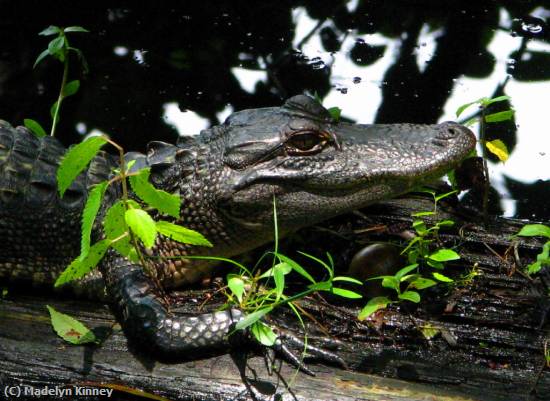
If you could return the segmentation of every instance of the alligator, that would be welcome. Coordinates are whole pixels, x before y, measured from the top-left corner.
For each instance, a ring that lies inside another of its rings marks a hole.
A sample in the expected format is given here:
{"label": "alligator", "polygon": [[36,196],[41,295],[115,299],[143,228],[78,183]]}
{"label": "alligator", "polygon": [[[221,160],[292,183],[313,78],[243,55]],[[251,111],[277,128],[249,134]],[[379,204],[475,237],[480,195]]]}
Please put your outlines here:
{"label": "alligator", "polygon": [[[108,252],[99,267],[113,310],[129,338],[165,355],[187,355],[193,351],[228,345],[227,333],[244,315],[237,309],[207,313],[197,316],[177,316],[172,313],[156,286],[171,289],[198,282],[212,273],[213,261],[190,259],[162,259],[162,257],[200,255],[235,256],[273,240],[273,198],[277,203],[277,217],[281,235],[407,192],[413,188],[440,176],[456,165],[472,151],[476,143],[474,135],[465,127],[453,122],[430,125],[409,124],[361,125],[335,120],[325,108],[308,96],[300,95],[288,99],[282,106],[246,110],[234,113],[221,125],[202,131],[198,136],[180,138],[176,145],[151,141],[145,154],[134,152],[126,154],[126,161],[135,160],[134,168],[151,167],[150,182],[158,188],[181,196],[181,218],[174,222],[200,232],[215,245],[211,248],[184,245],[162,236],[147,254],[156,274],[156,283],[146,274],[141,266],[112,251]],[[116,159],[106,153],[99,154],[60,198],[54,174],[66,149],[53,137],[38,138],[23,127],[14,128],[6,122],[0,122],[0,279],[51,283],[80,251],[80,220],[89,189],[92,185],[109,178],[117,164]],[[113,186],[104,199],[104,209],[120,198],[120,188]],[[153,218],[174,221],[168,216],[158,213]],[[93,232],[96,239],[102,235],[97,227]],[[93,288],[85,279],[85,288]]]}

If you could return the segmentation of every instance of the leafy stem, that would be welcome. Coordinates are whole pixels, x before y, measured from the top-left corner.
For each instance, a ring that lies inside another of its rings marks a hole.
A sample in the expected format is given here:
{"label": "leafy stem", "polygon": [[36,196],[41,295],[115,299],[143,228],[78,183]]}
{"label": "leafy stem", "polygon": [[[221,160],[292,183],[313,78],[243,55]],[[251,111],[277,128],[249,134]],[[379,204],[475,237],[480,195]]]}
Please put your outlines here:
{"label": "leafy stem", "polygon": [[[122,191],[122,200],[125,211],[128,211],[131,207],[129,203],[129,196],[127,179],[128,173],[126,170],[126,165],[124,155],[124,149],[115,142],[105,137],[106,141],[114,147],[119,152],[119,172],[118,177],[120,178]],[[145,270],[149,277],[156,280],[156,275],[154,271],[145,260],[142,253],[136,237],[132,230],[129,230],[130,242],[131,240],[139,260],[144,270]]]}
{"label": "leafy stem", "polygon": [[54,136],[59,117],[59,113],[61,106],[61,104],[65,96],[64,94],[66,85],[67,83],[69,66],[68,49],[69,45],[67,37],[62,30],[59,35],[64,40],[64,46],[60,50],[60,59],[63,60],[63,72],[61,84],[59,92],[58,99],[54,105],[54,109],[51,129],[50,136]]}
{"label": "leafy stem", "polygon": [[471,125],[477,121],[479,122],[480,142],[482,145],[482,153],[483,173],[485,177],[483,188],[482,208],[484,224],[485,228],[488,223],[488,203],[490,184],[488,165],[487,160],[487,150],[498,157],[501,162],[505,162],[509,157],[509,153],[506,144],[499,139],[486,142],[486,123],[495,123],[510,120],[514,117],[515,110],[510,108],[491,114],[487,114],[487,109],[491,104],[501,102],[508,102],[511,97],[504,95],[493,98],[487,98],[485,97],[463,105],[458,108],[456,112],[457,119],[467,108],[473,105],[478,105],[479,109],[479,118],[475,117],[468,120],[464,125]]}
{"label": "leafy stem", "polygon": [[[63,63],[63,73],[59,93],[56,101],[49,110],[52,118],[52,124],[50,132],[50,136],[54,136],[60,117],[61,104],[65,98],[73,95],[78,92],[80,85],[80,80],[75,80],[68,82],[69,64],[69,54],[71,51],[76,53],[81,63],[84,72],[87,72],[87,64],[85,58],[80,50],[69,45],[67,34],[73,32],[78,32],[87,33],[87,30],[78,26],[71,26],[66,28],[62,28],[55,26],[50,26],[39,33],[39,35],[44,36],[55,36],[48,44],[47,48],[39,54],[35,62],[33,68],[39,64],[47,57],[52,57]],[[37,121],[30,119],[24,119],[25,126],[32,132],[39,137],[45,136],[46,132]]]}

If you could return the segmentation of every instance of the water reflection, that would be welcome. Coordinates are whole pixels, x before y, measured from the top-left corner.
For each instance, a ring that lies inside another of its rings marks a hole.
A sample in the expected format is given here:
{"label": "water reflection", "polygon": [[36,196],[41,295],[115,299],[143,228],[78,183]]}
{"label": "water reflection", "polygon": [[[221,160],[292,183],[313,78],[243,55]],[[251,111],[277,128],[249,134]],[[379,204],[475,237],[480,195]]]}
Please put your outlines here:
{"label": "water reflection", "polygon": [[[3,8],[2,37],[7,38],[0,53],[0,117],[20,124],[23,118],[34,118],[48,124],[50,105],[56,97],[60,76],[60,65],[50,61],[34,71],[31,65],[46,43],[37,33],[48,25],[83,25],[93,32],[75,39],[75,45],[84,51],[91,65],[89,76],[79,76],[75,69],[70,74],[83,80],[81,93],[66,103],[61,124],[62,139],[65,143],[78,142],[83,126],[87,132],[98,130],[109,133],[129,150],[142,150],[150,139],[174,141],[178,134],[194,134],[209,125],[222,122],[229,110],[280,104],[283,98],[302,92],[317,93],[326,105],[342,107],[344,117],[360,122],[432,122],[453,119],[456,108],[463,103],[502,92],[511,96],[518,126],[499,127],[494,136],[502,135],[513,153],[506,164],[491,163],[495,185],[503,197],[520,197],[515,211],[522,217],[549,219],[548,211],[527,209],[523,198],[545,190],[550,179],[550,140],[544,129],[550,75],[549,10],[543,1],[514,2],[504,6],[458,2],[442,7],[440,1],[426,1],[421,8],[405,1],[388,2],[355,0],[324,3],[308,1],[298,4],[260,3],[252,5],[223,0],[214,7],[206,2],[185,3],[177,7],[137,5],[125,8],[97,5],[92,14],[78,5],[65,5],[63,14],[48,4],[38,4],[31,11],[14,2]],[[514,214],[513,202],[504,202],[505,213]]]}

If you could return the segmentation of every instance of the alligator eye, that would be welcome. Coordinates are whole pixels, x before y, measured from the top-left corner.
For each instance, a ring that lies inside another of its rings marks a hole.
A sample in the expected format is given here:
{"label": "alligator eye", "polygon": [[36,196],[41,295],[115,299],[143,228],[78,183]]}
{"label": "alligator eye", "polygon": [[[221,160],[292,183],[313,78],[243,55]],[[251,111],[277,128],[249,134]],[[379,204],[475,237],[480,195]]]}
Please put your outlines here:
{"label": "alligator eye", "polygon": [[325,135],[321,133],[310,131],[304,131],[293,134],[285,143],[285,149],[288,154],[293,155],[306,155],[316,153],[322,150],[327,143],[329,138]]}

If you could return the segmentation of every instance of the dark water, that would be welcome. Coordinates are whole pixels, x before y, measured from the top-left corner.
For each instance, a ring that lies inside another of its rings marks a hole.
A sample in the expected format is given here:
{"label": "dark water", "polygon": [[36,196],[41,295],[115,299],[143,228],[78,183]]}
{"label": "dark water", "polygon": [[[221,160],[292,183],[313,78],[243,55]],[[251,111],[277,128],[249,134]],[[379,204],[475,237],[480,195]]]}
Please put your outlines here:
{"label": "dark water", "polygon": [[82,25],[92,33],[72,35],[72,44],[84,51],[91,70],[84,75],[73,61],[70,76],[82,80],[81,92],[64,103],[59,138],[67,144],[79,141],[82,135],[97,130],[107,133],[129,150],[142,150],[149,140],[175,141],[179,134],[196,134],[200,129],[221,122],[231,110],[282,104],[282,100],[297,93],[317,93],[327,106],[342,107],[344,117],[360,122],[410,122],[427,123],[455,119],[454,111],[462,104],[484,96],[511,95],[516,121],[492,125],[487,139],[502,138],[512,153],[506,164],[491,162],[492,183],[498,196],[492,206],[508,216],[550,221],[550,135],[547,119],[550,101],[550,10],[544,1],[471,2],[441,1],[292,1],[262,2],[226,1],[178,2],[177,9],[159,1],[118,9],[108,3],[85,6],[82,2],[35,2],[1,1],[0,31],[3,42],[0,51],[0,118],[21,125],[23,118],[33,118],[49,126],[49,107],[56,98],[61,78],[61,64],[51,59],[33,70],[34,60],[49,40],[36,34],[50,24],[63,26]]}

